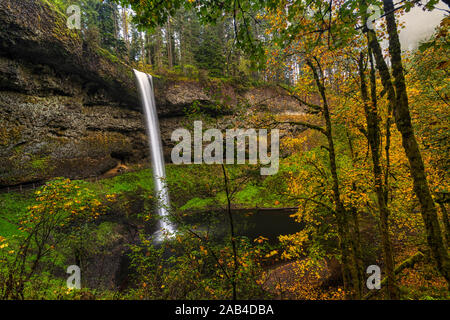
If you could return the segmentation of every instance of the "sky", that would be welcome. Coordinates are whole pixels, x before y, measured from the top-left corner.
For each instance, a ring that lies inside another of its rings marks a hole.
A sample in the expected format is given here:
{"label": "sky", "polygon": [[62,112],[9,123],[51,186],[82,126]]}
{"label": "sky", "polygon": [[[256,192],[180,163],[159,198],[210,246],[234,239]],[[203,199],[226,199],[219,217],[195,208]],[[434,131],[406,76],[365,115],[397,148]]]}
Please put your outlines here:
{"label": "sky", "polygon": [[[419,42],[425,40],[430,37],[445,15],[446,12],[436,9],[431,12],[425,11],[418,7],[414,7],[411,11],[402,16],[400,19],[405,22],[405,28],[400,33],[400,40],[402,45],[402,49],[409,50],[417,48]],[[441,1],[436,7],[439,8],[449,10],[449,7]]]}

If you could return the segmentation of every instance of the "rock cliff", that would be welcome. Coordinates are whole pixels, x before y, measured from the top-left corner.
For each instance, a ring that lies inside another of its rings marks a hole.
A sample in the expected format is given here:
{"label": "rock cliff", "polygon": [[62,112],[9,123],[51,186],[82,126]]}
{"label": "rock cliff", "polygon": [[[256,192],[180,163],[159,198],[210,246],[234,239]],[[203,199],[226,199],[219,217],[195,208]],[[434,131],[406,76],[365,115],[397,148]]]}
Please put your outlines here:
{"label": "rock cliff", "polygon": [[[138,162],[148,157],[145,131],[131,67],[97,46],[86,42],[78,31],[69,30],[66,26],[66,18],[45,0],[1,0],[0,6],[0,187],[45,180],[54,176],[81,177],[101,174],[117,165],[121,161]],[[239,85],[218,81],[192,81],[171,80],[155,77],[155,93],[165,152],[169,153],[171,131],[186,122],[185,111],[193,105],[209,110],[222,117],[221,122],[223,126],[237,107],[242,106],[279,112],[298,112],[302,110],[296,100],[274,87],[245,88]]]}

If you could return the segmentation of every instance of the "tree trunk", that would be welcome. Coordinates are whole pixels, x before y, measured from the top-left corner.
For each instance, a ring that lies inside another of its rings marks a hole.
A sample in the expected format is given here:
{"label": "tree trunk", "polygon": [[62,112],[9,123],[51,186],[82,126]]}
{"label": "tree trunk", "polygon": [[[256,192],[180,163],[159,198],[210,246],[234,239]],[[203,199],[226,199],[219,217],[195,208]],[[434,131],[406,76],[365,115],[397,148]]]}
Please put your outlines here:
{"label": "tree trunk", "polygon": [[163,65],[163,60],[162,49],[163,45],[162,36],[162,32],[160,27],[157,27],[155,32],[156,36],[155,56],[155,62],[157,69],[157,70],[161,70],[161,69]]}
{"label": "tree trunk", "polygon": [[167,45],[167,49],[168,65],[169,69],[172,69],[173,67],[173,59],[172,36],[172,29],[171,27],[170,16],[167,23],[166,37]]}
{"label": "tree trunk", "polygon": [[151,65],[153,64],[152,61],[151,44],[151,38],[148,32],[148,31],[146,32],[145,33],[146,47],[147,53],[146,51],[147,60],[147,64]]}
{"label": "tree trunk", "polygon": [[237,301],[237,284],[236,279],[238,268],[238,262],[237,249],[235,235],[234,226],[234,222],[231,207],[231,197],[230,193],[227,173],[224,164],[221,165],[222,169],[224,178],[224,182],[227,200],[227,211],[229,220],[230,232],[231,242],[233,253],[233,265],[234,263],[233,272],[231,277],[232,291],[232,299]]}
{"label": "tree trunk", "polygon": [[118,12],[117,5],[113,5],[111,2],[110,5],[112,9],[112,17],[114,24],[114,39],[117,40],[119,39],[119,35],[118,20],[117,14]]}
{"label": "tree trunk", "polygon": [[446,206],[445,202],[439,202],[439,205],[441,209],[443,224],[444,224],[445,236],[447,244],[447,248],[449,248],[450,246],[450,223]]}
{"label": "tree trunk", "polygon": [[369,100],[363,65],[363,60],[364,56],[361,52],[359,62],[360,89],[363,102],[367,126],[367,138],[371,151],[373,172],[380,219],[380,232],[383,246],[384,260],[386,266],[387,288],[387,293],[388,299],[399,299],[398,289],[396,283],[394,271],[394,262],[391,245],[389,237],[389,222],[388,224],[389,211],[383,186],[383,181],[382,170],[380,162],[380,153],[381,133],[377,109],[376,90],[375,73],[371,55],[372,54],[369,47],[369,56],[371,67],[370,81],[371,83],[371,104]]}
{"label": "tree trunk", "polygon": [[448,253],[444,243],[440,227],[436,208],[427,181],[423,160],[415,137],[411,119],[405,81],[401,55],[401,49],[396,22],[393,10],[394,5],[392,0],[383,0],[384,6],[384,12],[391,12],[386,15],[387,29],[389,37],[389,49],[391,60],[396,96],[394,114],[396,125],[402,136],[402,143],[409,161],[411,174],[413,179],[414,189],[420,203],[422,216],[426,228],[428,245],[430,246],[432,254],[436,262],[438,269],[450,284],[450,263]]}
{"label": "tree trunk", "polygon": [[146,37],[145,33],[140,33],[141,43],[141,60],[144,65],[146,62],[146,49],[145,51],[146,43]]}
{"label": "tree trunk", "polygon": [[310,60],[307,60],[307,63],[313,73],[316,85],[322,98],[323,106],[322,105],[324,119],[326,124],[325,132],[328,142],[328,150],[330,163],[330,167],[333,183],[332,189],[337,221],[339,238],[339,244],[342,258],[342,269],[345,295],[347,299],[352,297],[357,299],[361,298],[362,293],[359,288],[361,288],[357,267],[355,265],[356,260],[354,251],[352,257],[351,250],[352,246],[349,232],[350,232],[349,224],[346,211],[340,196],[339,182],[337,172],[336,156],[332,133],[331,119],[330,115],[324,87],[322,83],[323,74],[318,63],[319,73]]}
{"label": "tree trunk", "polygon": [[127,13],[125,8],[123,8],[122,11],[122,20],[123,28],[124,40],[127,50],[127,54],[126,56],[129,61],[130,49],[129,35],[128,18]]}

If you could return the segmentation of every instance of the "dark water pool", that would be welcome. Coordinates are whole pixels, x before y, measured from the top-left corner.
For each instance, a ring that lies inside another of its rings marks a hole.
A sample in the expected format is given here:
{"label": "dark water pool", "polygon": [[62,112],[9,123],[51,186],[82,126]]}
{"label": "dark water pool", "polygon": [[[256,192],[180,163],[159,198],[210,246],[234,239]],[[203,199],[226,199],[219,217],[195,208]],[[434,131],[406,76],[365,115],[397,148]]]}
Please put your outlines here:
{"label": "dark water pool", "polygon": [[[236,235],[245,236],[252,240],[260,236],[268,238],[271,243],[277,242],[278,236],[283,235],[296,233],[302,229],[301,224],[298,223],[290,216],[298,210],[295,208],[271,208],[269,209],[237,209],[233,210],[233,218],[235,233]],[[202,218],[195,219],[198,221],[189,221],[188,223],[197,228],[201,232],[207,232],[215,238],[221,238],[229,234],[229,220],[227,211],[214,212],[214,218]],[[206,221],[211,219],[213,222]]]}

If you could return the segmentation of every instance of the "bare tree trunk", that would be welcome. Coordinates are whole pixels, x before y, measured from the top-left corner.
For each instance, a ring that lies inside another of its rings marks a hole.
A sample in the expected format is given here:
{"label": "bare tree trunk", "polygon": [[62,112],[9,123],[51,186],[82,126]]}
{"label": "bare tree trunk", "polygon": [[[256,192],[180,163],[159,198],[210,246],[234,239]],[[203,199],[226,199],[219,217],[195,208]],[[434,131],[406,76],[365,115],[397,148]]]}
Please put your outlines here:
{"label": "bare tree trunk", "polygon": [[186,46],[187,48],[187,42],[185,38],[185,31],[183,25],[184,24],[180,24],[179,34],[180,52],[180,58],[179,62],[182,68],[184,69],[184,67],[187,63],[187,59],[186,54],[187,56],[187,51]]}
{"label": "bare tree trunk", "polygon": [[156,33],[156,39],[155,58],[155,63],[158,70],[162,70],[161,69],[163,65],[163,58],[162,51],[163,43],[162,36],[162,32],[160,27],[159,26],[156,30],[155,35]]}
{"label": "bare tree trunk", "polygon": [[118,22],[117,11],[117,7],[111,3],[110,4],[110,5],[112,9],[113,14],[112,18],[114,23],[114,39],[117,40],[119,39],[119,33]]}
{"label": "bare tree trunk", "polygon": [[167,43],[167,47],[168,65],[169,69],[172,69],[173,67],[173,56],[172,37],[172,31],[170,17],[169,18],[167,24],[166,37]]}
{"label": "bare tree trunk", "polygon": [[127,12],[125,8],[123,8],[122,11],[122,20],[123,28],[124,40],[127,50],[127,58],[129,61],[130,49],[129,34],[128,17]]}
{"label": "bare tree trunk", "polygon": [[147,51],[146,53],[147,59],[147,64],[152,65],[152,60],[151,45],[150,36],[147,31],[145,34],[145,37]]}
{"label": "bare tree trunk", "polygon": [[146,61],[146,52],[145,48],[146,44],[146,38],[145,33],[140,33],[141,43],[142,41],[141,48],[141,60],[144,65]]}

